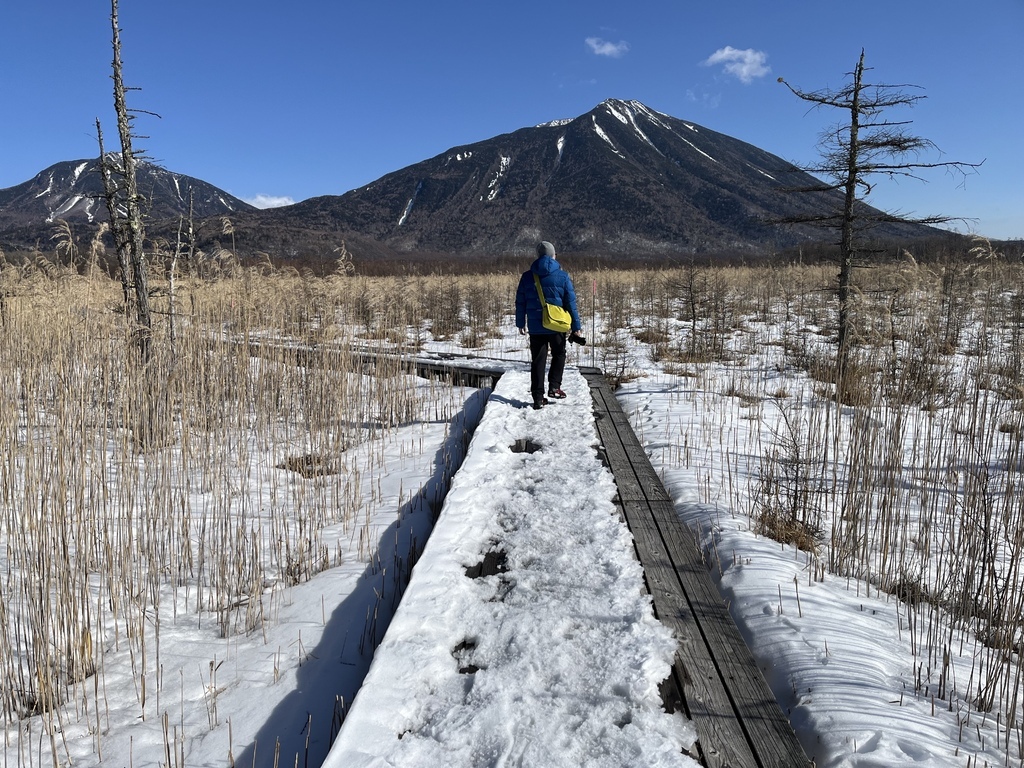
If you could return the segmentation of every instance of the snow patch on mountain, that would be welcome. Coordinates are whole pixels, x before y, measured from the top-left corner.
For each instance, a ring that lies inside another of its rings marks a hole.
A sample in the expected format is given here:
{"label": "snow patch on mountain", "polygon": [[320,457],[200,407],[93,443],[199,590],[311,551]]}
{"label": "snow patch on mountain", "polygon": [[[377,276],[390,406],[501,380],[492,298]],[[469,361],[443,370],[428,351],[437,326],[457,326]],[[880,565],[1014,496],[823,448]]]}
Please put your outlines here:
{"label": "snow patch on mountain", "polygon": [[511,164],[511,157],[500,155],[499,167],[494,177],[488,185],[489,191],[487,195],[487,200],[492,201],[497,197],[501,189],[501,181]]}
{"label": "snow patch on mountain", "polygon": [[597,122],[596,117],[592,117],[593,125],[597,135],[607,143],[618,156],[623,156],[616,147],[610,138],[600,126]]}
{"label": "snow patch on mountain", "polygon": [[49,214],[47,218],[47,223],[52,222],[61,216],[71,211],[83,198],[81,195],[74,195],[66,200]]}
{"label": "snow patch on mountain", "polygon": [[34,196],[38,198],[42,197],[52,192],[53,188],[54,179],[54,175],[52,173],[49,175],[48,184],[46,189]]}
{"label": "snow patch on mountain", "polygon": [[470,159],[473,155],[473,151],[468,151],[466,152],[459,152],[453,155],[447,155],[443,164],[447,167],[453,160],[459,162]]}
{"label": "snow patch on mountain", "polygon": [[627,117],[621,113],[613,106],[613,102],[605,102],[604,106],[607,112],[608,112],[625,125],[628,125],[629,121]]}
{"label": "snow patch on mountain", "polygon": [[713,157],[699,148],[694,144],[690,141],[680,135],[676,133],[677,137],[696,151],[700,154],[708,159],[713,162],[718,163],[718,161]]}
{"label": "snow patch on mountain", "polygon": [[611,99],[603,102],[601,106],[625,125],[632,125],[644,140],[651,143],[637,123],[637,116],[642,116],[659,127],[668,130],[672,129],[661,118],[669,116],[656,112],[637,100],[623,101]]}
{"label": "snow patch on mountain", "polygon": [[402,226],[405,222],[414,205],[415,200],[422,188],[422,181],[418,182],[415,190],[412,196],[408,201],[406,206],[401,216],[398,221],[398,226]]}
{"label": "snow patch on mountain", "polygon": [[633,100],[627,103],[634,110],[636,114],[640,114],[659,127],[667,130],[671,130],[668,124],[662,118],[669,116],[651,109],[645,105],[638,101]]}
{"label": "snow patch on mountain", "polygon": [[627,103],[623,112],[617,111],[609,102],[604,105],[608,111],[627,126],[631,125],[639,137],[656,151],[660,154],[664,154],[658,148],[644,132],[637,123],[635,113],[632,107],[632,103]]}

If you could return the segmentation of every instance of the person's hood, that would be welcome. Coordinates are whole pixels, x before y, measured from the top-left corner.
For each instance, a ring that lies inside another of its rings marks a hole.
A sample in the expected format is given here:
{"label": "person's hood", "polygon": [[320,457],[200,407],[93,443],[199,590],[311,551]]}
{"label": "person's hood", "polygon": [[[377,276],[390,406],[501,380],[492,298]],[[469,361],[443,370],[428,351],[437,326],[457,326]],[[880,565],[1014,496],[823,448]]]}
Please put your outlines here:
{"label": "person's hood", "polygon": [[554,258],[545,255],[537,258],[531,266],[531,270],[537,275],[542,278],[550,274],[559,270],[560,266]]}

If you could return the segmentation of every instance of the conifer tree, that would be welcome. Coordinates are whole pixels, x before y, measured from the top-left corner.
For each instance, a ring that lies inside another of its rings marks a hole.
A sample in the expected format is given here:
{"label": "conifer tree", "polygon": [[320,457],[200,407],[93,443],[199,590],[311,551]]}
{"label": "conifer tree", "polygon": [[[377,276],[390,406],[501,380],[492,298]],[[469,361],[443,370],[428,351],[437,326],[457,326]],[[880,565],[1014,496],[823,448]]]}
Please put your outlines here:
{"label": "conifer tree", "polygon": [[955,217],[941,215],[914,217],[881,211],[863,202],[872,190],[876,177],[921,179],[925,170],[938,168],[964,175],[981,165],[954,161],[924,162],[917,160],[923,153],[936,150],[932,141],[910,134],[908,127],[911,121],[890,120],[887,116],[892,109],[912,106],[925,96],[908,91],[915,86],[866,83],[865,54],[863,50],[848,83],[840,88],[806,91],[794,87],[782,77],[778,78],[796,96],[818,107],[831,107],[846,113],[846,117],[826,131],[820,142],[820,162],[800,169],[823,179],[820,184],[802,188],[798,191],[831,194],[837,202],[828,213],[789,217],[785,223],[812,223],[839,230],[840,268],[838,279],[838,328],[837,383],[840,393],[849,358],[852,332],[850,311],[852,271],[864,247],[860,236],[873,226],[885,223],[933,225],[952,221]]}

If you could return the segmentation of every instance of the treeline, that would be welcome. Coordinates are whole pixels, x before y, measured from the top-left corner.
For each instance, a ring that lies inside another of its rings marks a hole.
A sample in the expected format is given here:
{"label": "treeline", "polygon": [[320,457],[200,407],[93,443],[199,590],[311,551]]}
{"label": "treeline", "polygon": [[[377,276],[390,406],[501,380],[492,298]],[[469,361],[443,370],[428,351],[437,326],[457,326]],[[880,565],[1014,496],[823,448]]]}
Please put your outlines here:
{"label": "treeline", "polygon": [[[609,254],[594,250],[575,251],[568,247],[560,248],[559,258],[568,269],[589,271],[609,269],[660,269],[684,266],[740,266],[831,263],[839,261],[839,246],[818,241],[769,253],[755,253],[739,250],[711,250],[697,253],[665,251],[659,254]],[[533,259],[532,248],[525,248],[522,254],[492,255],[464,255],[419,251],[397,253],[382,246],[359,242],[348,249],[355,273],[370,276],[450,274],[497,274],[522,272]],[[321,278],[338,272],[340,254],[346,243],[342,240],[312,244],[305,247],[272,252],[233,250],[231,243],[214,240],[185,260],[179,260],[178,270],[208,278],[238,268],[285,269]],[[905,260],[908,254],[920,264],[973,260],[979,239],[954,233],[919,240],[868,244],[859,254],[860,267]],[[72,268],[82,273],[96,268],[113,278],[117,276],[118,262],[112,250],[101,245],[65,242],[61,243],[37,243],[35,248],[0,249],[0,266],[48,263]],[[995,253],[1010,264],[1024,260],[1024,240],[986,241],[986,252]],[[146,248],[153,270],[169,262],[175,250],[164,237]]]}

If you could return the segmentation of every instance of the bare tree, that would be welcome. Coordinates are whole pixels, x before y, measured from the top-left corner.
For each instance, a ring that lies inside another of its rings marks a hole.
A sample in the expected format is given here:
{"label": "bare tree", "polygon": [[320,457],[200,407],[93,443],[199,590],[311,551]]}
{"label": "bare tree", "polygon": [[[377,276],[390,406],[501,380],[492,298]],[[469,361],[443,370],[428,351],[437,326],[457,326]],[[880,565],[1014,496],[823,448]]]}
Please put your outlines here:
{"label": "bare tree", "polygon": [[100,121],[97,117],[96,126],[100,157],[98,168],[102,180],[104,200],[107,208],[111,232],[114,241],[122,287],[123,297],[127,316],[132,305],[131,269],[129,264],[128,247],[125,237],[125,229],[119,199],[121,189],[115,180],[115,173],[120,174],[120,167],[106,154]]}
{"label": "bare tree", "polygon": [[872,226],[887,223],[933,225],[951,221],[957,217],[941,216],[912,217],[878,210],[863,203],[873,189],[874,177],[880,175],[891,179],[903,177],[925,180],[919,175],[928,169],[940,168],[963,176],[980,165],[961,162],[920,162],[915,159],[925,152],[937,150],[932,141],[908,133],[909,121],[892,121],[882,116],[894,108],[912,106],[925,96],[908,92],[909,85],[872,84],[865,81],[865,54],[863,49],[849,83],[836,90],[805,91],[795,88],[782,77],[778,79],[798,97],[818,107],[833,107],[849,115],[825,132],[820,141],[820,162],[800,169],[824,179],[820,184],[802,188],[799,192],[842,193],[834,198],[838,205],[825,213],[790,217],[785,223],[813,223],[838,230],[840,235],[840,270],[838,278],[838,332],[837,383],[841,383],[848,361],[851,336],[850,304],[852,271],[858,254],[863,249],[858,236]]}
{"label": "bare tree", "polygon": [[100,148],[100,168],[107,207],[121,273],[127,320],[132,327],[141,375],[140,385],[133,389],[129,417],[135,441],[143,450],[160,444],[171,434],[170,411],[170,392],[167,383],[172,371],[160,368],[160,361],[152,353],[152,329],[143,215],[143,200],[136,176],[141,155],[133,147],[133,118],[140,110],[129,110],[126,100],[127,89],[124,83],[118,11],[118,0],[111,0],[111,22],[113,55],[112,70],[114,103],[121,149],[120,153],[107,154],[104,148],[100,126],[97,119],[97,132]]}
{"label": "bare tree", "polygon": [[139,350],[144,360],[148,360],[151,329],[146,258],[144,250],[144,229],[141,200],[137,179],[137,155],[132,146],[134,136],[132,129],[133,113],[127,108],[126,95],[128,89],[124,86],[118,11],[118,0],[111,0],[111,17],[113,60],[114,102],[121,148],[117,163],[104,150],[99,121],[97,119],[97,131],[100,149],[100,169],[103,180],[105,198],[121,271],[127,315],[134,309],[137,324]]}

